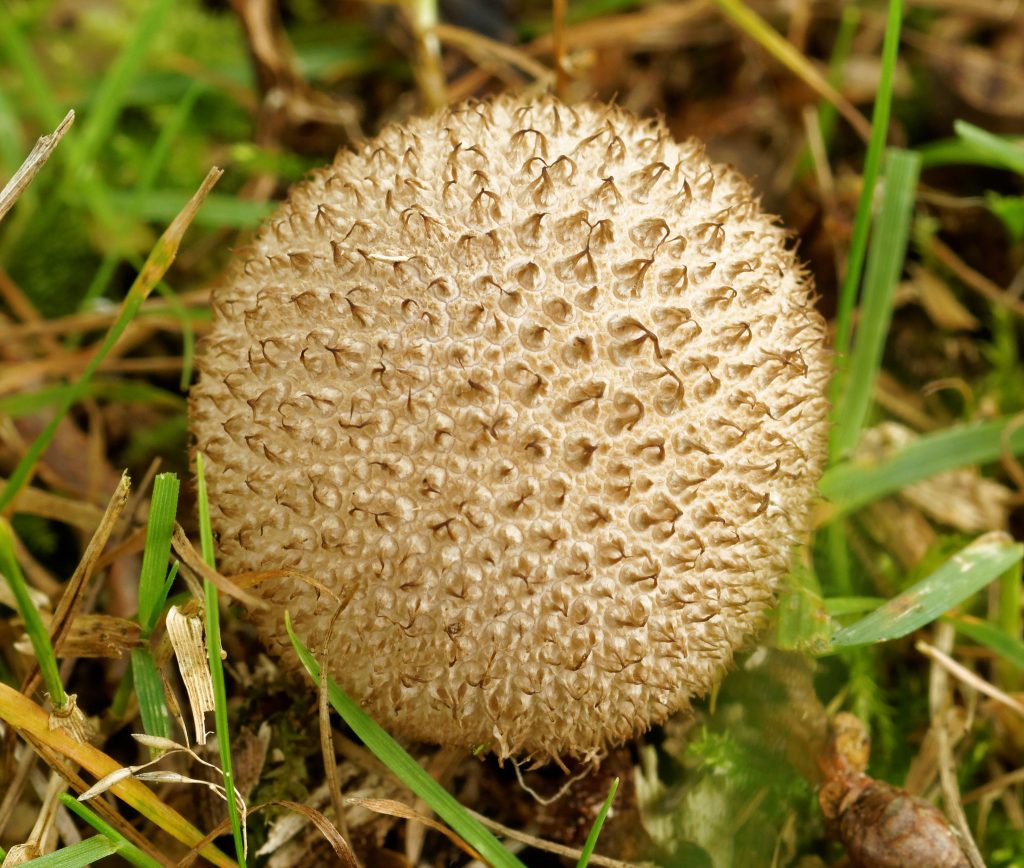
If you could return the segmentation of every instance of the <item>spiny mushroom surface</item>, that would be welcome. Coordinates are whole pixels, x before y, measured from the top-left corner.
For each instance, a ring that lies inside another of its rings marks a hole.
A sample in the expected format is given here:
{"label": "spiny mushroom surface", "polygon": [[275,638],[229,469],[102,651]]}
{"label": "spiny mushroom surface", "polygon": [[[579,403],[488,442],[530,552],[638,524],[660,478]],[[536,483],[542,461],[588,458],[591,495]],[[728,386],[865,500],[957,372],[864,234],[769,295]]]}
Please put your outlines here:
{"label": "spiny mushroom surface", "polygon": [[[763,214],[747,181],[727,166],[709,163],[699,142],[675,143],[663,125],[611,107],[505,97],[393,126],[298,185],[213,294],[213,328],[202,344],[190,409],[196,448],[205,454],[213,520],[225,572],[294,567],[327,586],[346,604],[333,630],[329,654],[331,673],[383,726],[412,739],[469,747],[484,745],[502,756],[591,756],[656,724],[713,686],[770,606],[794,544],[803,539],[826,436],[824,324],[812,303],[812,285],[774,217]],[[271,650],[289,656],[282,615],[287,607],[302,638],[318,654],[339,602],[290,577],[256,588],[273,606],[253,616]]]}

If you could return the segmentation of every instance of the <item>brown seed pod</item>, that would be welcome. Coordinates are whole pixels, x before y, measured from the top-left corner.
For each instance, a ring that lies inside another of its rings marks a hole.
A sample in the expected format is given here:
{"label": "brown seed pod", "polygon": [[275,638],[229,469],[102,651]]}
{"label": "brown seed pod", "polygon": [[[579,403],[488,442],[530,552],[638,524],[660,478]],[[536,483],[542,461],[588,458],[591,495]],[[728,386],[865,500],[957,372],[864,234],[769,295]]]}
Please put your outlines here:
{"label": "brown seed pod", "polygon": [[874,779],[864,774],[856,774],[828,781],[819,791],[819,800],[830,835],[846,846],[853,868],[968,868],[971,864],[964,853],[950,824],[936,806],[886,782]]}
{"label": "brown seed pod", "polygon": [[819,802],[829,834],[846,846],[853,868],[969,868],[970,864],[953,829],[941,811],[934,805],[886,782],[871,778],[866,772],[870,756],[870,740],[864,725],[853,713],[841,712],[831,721],[829,744],[819,763],[826,779],[819,791]]}
{"label": "brown seed pod", "polygon": [[[663,126],[613,107],[505,97],[393,126],[300,184],[235,263],[213,298],[213,328],[199,352],[200,379],[191,397],[192,433],[209,462],[207,473],[222,566],[229,572],[290,567],[309,573],[346,600],[329,649],[332,673],[384,726],[411,738],[467,747],[485,745],[502,756],[591,756],[660,722],[714,685],[771,604],[794,544],[803,538],[826,438],[824,323],[813,307],[811,282],[774,217],[762,213],[747,180],[728,167],[708,162],[699,142],[675,143]],[[278,580],[258,588],[273,607],[253,616],[272,651],[287,652],[282,613],[288,607],[303,639],[318,652],[337,604],[298,581]]]}

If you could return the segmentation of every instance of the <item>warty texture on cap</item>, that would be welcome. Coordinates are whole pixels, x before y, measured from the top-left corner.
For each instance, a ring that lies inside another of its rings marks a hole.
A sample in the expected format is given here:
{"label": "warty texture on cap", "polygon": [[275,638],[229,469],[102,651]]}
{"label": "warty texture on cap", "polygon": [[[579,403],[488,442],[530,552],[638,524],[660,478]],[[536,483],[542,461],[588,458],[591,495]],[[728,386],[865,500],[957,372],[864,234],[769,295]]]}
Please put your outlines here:
{"label": "warty texture on cap", "polygon": [[301,183],[235,261],[213,297],[213,329],[202,342],[190,408],[195,447],[205,454],[213,522],[224,572],[295,568],[333,591],[334,598],[293,577],[266,582],[255,590],[273,605],[253,616],[269,649],[292,660],[282,618],[287,607],[303,640],[318,656],[341,600],[327,656],[332,674],[382,725],[407,738],[468,747],[483,745],[504,757],[594,756],[660,722],[714,685],[771,606],[794,544],[804,539],[825,449],[829,361],[811,282],[774,217],[763,213],[747,181],[730,167],[710,163],[698,141],[675,143],[660,121],[642,120],[616,107],[507,96],[391,127]]}

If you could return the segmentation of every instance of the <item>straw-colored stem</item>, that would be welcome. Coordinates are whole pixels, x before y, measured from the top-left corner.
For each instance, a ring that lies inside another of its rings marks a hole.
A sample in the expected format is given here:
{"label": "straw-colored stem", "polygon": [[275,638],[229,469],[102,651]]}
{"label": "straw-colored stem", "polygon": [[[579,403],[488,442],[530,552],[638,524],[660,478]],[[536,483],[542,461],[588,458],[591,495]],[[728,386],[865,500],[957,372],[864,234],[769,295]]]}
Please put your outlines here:
{"label": "straw-colored stem", "polygon": [[561,99],[566,100],[569,81],[567,65],[567,48],[565,26],[568,0],[553,0],[552,5],[553,41],[553,64],[556,72],[555,93]]}
{"label": "straw-colored stem", "polygon": [[447,104],[446,83],[441,60],[441,44],[436,29],[439,20],[437,0],[409,0],[406,6],[407,13],[416,43],[416,56],[415,73],[426,108],[431,111],[439,110]]}

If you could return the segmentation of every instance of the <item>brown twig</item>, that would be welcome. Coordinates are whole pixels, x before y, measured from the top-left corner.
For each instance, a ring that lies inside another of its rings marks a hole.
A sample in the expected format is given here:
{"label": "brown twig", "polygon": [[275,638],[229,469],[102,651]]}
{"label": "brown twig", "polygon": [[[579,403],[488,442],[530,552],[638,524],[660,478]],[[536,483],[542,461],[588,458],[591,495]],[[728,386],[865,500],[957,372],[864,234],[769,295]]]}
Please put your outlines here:
{"label": "brown twig", "polygon": [[[689,2],[652,6],[636,12],[605,16],[597,19],[566,27],[564,31],[565,49],[571,51],[587,48],[591,49],[651,41],[664,46],[678,44],[681,29],[702,19],[710,19],[711,11],[706,0],[691,0]],[[548,33],[540,36],[527,45],[526,50],[533,55],[553,54],[554,50],[554,33]]]}
{"label": "brown twig", "polygon": [[984,679],[978,676],[969,669],[955,661],[947,651],[923,641],[918,641],[915,645],[916,649],[936,663],[943,669],[967,686],[987,696],[996,702],[1013,710],[1024,718],[1024,704]]}
{"label": "brown twig", "polygon": [[[21,289],[11,282],[6,272],[0,268],[0,293],[16,315],[20,317],[21,322],[3,322],[2,338],[4,342],[36,336],[57,336],[63,334],[98,329],[109,326],[118,314],[112,310],[79,312],[52,319],[45,319],[32,314],[33,309]],[[180,330],[181,319],[167,312],[168,304],[164,298],[153,298],[146,301],[140,308],[136,321],[141,321],[155,328],[162,328],[172,331]],[[209,288],[203,288],[179,294],[176,298],[182,307],[206,308],[209,298]],[[210,327],[207,321],[199,320],[193,324],[193,329],[200,333]]]}
{"label": "brown twig", "polygon": [[[649,47],[655,45],[663,48],[679,46],[688,32],[685,28],[703,20],[711,20],[710,9],[706,0],[690,0],[686,2],[654,6],[635,12],[607,16],[562,28],[563,56],[577,50],[605,48],[615,46]],[[493,56],[506,59],[516,67],[533,75],[538,83],[547,86],[555,80],[555,72],[544,68],[545,76],[539,76],[540,68],[526,66],[522,59],[555,54],[555,34],[550,32],[541,35],[526,45],[517,48],[501,45],[501,52],[485,37],[475,34],[477,47],[487,46]],[[463,99],[479,90],[492,75],[501,74],[478,66],[449,85],[449,96],[455,100]],[[441,35],[451,25],[438,25],[438,31]]]}
{"label": "brown twig", "polygon": [[[15,500],[16,511],[50,519],[58,520],[68,525],[91,532],[95,529],[103,514],[99,508],[91,504],[29,486],[23,489]],[[0,486],[7,480],[0,477]]]}
{"label": "brown twig", "polygon": [[503,64],[514,67],[521,70],[540,82],[546,84],[550,83],[554,77],[552,71],[521,49],[514,46],[510,46],[468,29],[445,23],[440,23],[435,26],[434,30],[442,42],[453,45],[461,49],[479,63],[491,58],[497,59]]}
{"label": "brown twig", "polygon": [[[23,323],[37,326],[42,323],[47,322],[41,316],[33,303],[19,285],[13,281],[4,269],[0,267],[0,295],[14,316],[18,317]],[[40,341],[44,350],[48,352],[56,352],[60,351],[60,345],[53,336],[43,334]],[[0,321],[3,328],[5,343],[13,340],[12,330],[18,326],[9,322],[5,316]],[[13,346],[6,352],[13,357],[22,354],[16,349],[12,353]],[[28,348],[24,348],[24,352],[28,353]]]}
{"label": "brown twig", "polygon": [[[509,838],[540,850],[572,859],[579,859],[582,854],[581,850],[544,840],[504,825],[472,810],[467,808],[467,812],[489,829]],[[611,868],[640,868],[651,863],[638,863],[624,861],[592,853],[589,858],[589,864]]]}
{"label": "brown twig", "polygon": [[241,603],[251,610],[265,609],[268,605],[265,601],[250,594],[239,587],[232,581],[208,565],[194,548],[181,526],[176,522],[172,536],[172,547],[186,565],[202,578],[210,581],[217,587],[218,591]]}
{"label": "brown twig", "polygon": [[[97,562],[120,516],[128,497],[130,480],[127,474],[123,474],[119,485],[111,498],[106,510],[71,578],[64,587],[64,591],[52,617],[49,628],[54,651],[58,654],[70,631],[71,621],[80,601],[86,583],[93,573]],[[38,664],[34,664],[30,673],[23,683],[22,692],[31,696],[41,681]]]}
{"label": "brown twig", "polygon": [[1001,775],[970,791],[962,796],[962,803],[968,804],[1016,785],[1024,782],[1024,768],[1019,768]]}
{"label": "brown twig", "polygon": [[351,104],[334,99],[310,87],[300,74],[290,42],[277,14],[276,4],[269,0],[232,0],[232,5],[242,24],[253,63],[260,95],[255,141],[266,146],[276,145],[304,124],[310,122],[341,128],[350,139],[357,139],[361,134],[356,110]]}
{"label": "brown twig", "polygon": [[[320,743],[326,780],[335,816],[334,825],[341,836],[348,841],[350,837],[343,795],[341,791],[336,760],[331,736],[330,709],[328,701],[329,653],[338,619],[346,607],[343,602],[337,608],[329,626],[323,645],[320,676],[318,688],[318,715]],[[358,863],[353,854],[353,861]]]}
{"label": "brown twig", "polygon": [[[444,787],[447,779],[464,757],[464,752],[459,749],[449,747],[440,749],[432,756],[427,764],[427,773]],[[438,828],[426,822],[414,821],[407,826],[405,841],[405,856],[411,865],[421,864],[422,848],[427,828]],[[434,812],[423,798],[416,798],[411,810],[421,817],[433,818]]]}
{"label": "brown twig", "polygon": [[1020,316],[1024,316],[1024,302],[1012,296],[990,279],[968,265],[949,247],[938,238],[932,237],[928,244],[928,252],[939,262],[952,272],[960,281],[986,298],[1006,308]]}
{"label": "brown twig", "polygon": [[916,644],[917,649],[933,660],[929,678],[929,701],[932,719],[935,723],[938,746],[938,760],[943,799],[946,810],[960,834],[960,844],[973,868],[985,868],[985,862],[978,849],[962,806],[955,768],[955,759],[949,732],[944,721],[945,713],[951,702],[951,690],[947,668],[942,659],[950,660],[947,653],[952,651],[955,632],[953,625],[941,621],[936,627],[936,638],[935,647],[921,641]]}
{"label": "brown twig", "polygon": [[[16,751],[11,755],[11,761],[17,763],[16,769],[0,768],[9,783],[2,800],[0,800],[0,835],[2,835],[8,823],[14,815],[14,807],[20,797],[36,759],[36,753],[26,747],[19,758]],[[13,740],[14,734],[13,729],[10,736]]]}
{"label": "brown twig", "polygon": [[823,98],[829,101],[854,129],[860,137],[866,141],[870,138],[871,124],[857,108],[832,86],[827,79],[810,60],[751,9],[739,0],[714,0],[715,4],[742,30],[761,45],[772,56]]}

